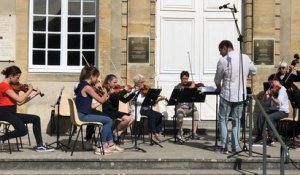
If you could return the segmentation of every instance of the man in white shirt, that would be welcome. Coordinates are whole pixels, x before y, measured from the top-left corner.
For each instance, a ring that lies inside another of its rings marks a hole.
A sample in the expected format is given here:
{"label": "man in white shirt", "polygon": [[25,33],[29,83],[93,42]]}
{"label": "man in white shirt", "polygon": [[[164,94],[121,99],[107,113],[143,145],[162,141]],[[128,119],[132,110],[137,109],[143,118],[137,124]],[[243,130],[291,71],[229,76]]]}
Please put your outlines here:
{"label": "man in white shirt", "polygon": [[217,89],[220,93],[219,120],[220,131],[221,141],[221,152],[227,154],[228,152],[227,146],[228,142],[227,135],[228,130],[227,129],[228,118],[231,113],[232,120],[232,145],[231,143],[232,152],[235,153],[239,148],[240,119],[242,115],[243,103],[246,98],[246,89],[247,79],[249,75],[256,75],[256,68],[248,56],[242,53],[242,61],[239,52],[235,51],[231,42],[227,40],[223,40],[219,45],[219,50],[222,57],[218,62],[217,69],[214,80],[217,87]]}
{"label": "man in white shirt", "polygon": [[[273,74],[268,79],[272,87],[272,89],[265,92],[265,101],[267,101],[269,105],[269,111],[267,111],[268,117],[275,126],[275,122],[287,117],[288,117],[289,113],[289,101],[287,91],[286,89]],[[264,121],[265,123],[265,118],[262,113],[260,113],[257,118],[257,135],[254,141],[255,144],[261,140],[262,140],[263,129]],[[272,145],[274,140],[274,136],[273,132],[269,126],[270,125],[267,125],[270,136],[267,140],[267,144]]]}

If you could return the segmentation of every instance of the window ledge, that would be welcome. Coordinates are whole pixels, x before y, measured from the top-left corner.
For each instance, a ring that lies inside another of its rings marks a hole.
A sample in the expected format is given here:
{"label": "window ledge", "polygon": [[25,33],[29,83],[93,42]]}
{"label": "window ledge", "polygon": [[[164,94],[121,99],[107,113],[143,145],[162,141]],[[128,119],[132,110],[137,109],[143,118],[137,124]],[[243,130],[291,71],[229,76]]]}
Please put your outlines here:
{"label": "window ledge", "polygon": [[80,73],[28,73],[27,78],[28,81],[47,81],[62,82],[66,82],[70,81],[73,82],[73,81],[77,82],[79,78]]}

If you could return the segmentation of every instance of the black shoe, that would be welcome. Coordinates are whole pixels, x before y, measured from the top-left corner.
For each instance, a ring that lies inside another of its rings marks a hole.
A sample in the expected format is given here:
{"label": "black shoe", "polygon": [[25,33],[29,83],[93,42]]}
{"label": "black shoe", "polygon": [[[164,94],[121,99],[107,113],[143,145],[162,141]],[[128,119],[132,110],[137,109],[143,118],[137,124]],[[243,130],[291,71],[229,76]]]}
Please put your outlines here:
{"label": "black shoe", "polygon": [[118,136],[113,133],[112,135],[114,143],[115,142],[119,141],[118,140]]}
{"label": "black shoe", "polygon": [[124,139],[120,136],[118,136],[117,143],[120,145],[124,144]]}
{"label": "black shoe", "polygon": [[253,142],[256,143],[257,143],[263,139],[262,137],[256,137]]}
{"label": "black shoe", "polygon": [[272,146],[274,146],[275,142],[273,138],[268,138],[267,141],[267,145]]}

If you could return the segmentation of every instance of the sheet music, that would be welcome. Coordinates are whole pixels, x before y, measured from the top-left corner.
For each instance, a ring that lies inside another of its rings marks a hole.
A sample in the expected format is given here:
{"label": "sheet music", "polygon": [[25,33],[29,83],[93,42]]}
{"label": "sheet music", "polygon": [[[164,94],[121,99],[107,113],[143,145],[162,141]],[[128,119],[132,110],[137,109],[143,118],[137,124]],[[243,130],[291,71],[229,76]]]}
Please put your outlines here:
{"label": "sheet music", "polygon": [[216,88],[212,86],[203,86],[205,87],[201,87],[201,92],[204,92],[202,93],[207,92],[215,92],[216,90]]}

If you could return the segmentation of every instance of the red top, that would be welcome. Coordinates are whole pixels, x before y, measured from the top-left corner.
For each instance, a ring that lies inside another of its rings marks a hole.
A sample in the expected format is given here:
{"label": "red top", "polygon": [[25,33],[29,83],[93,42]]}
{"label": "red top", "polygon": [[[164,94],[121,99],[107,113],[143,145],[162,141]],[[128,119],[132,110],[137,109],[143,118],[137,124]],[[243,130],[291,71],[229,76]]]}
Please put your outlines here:
{"label": "red top", "polygon": [[16,105],[16,101],[8,96],[5,92],[10,89],[13,90],[13,88],[11,86],[4,82],[1,82],[0,85],[0,106],[12,106]]}

